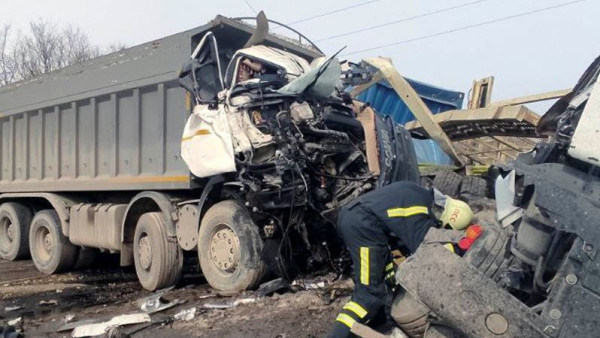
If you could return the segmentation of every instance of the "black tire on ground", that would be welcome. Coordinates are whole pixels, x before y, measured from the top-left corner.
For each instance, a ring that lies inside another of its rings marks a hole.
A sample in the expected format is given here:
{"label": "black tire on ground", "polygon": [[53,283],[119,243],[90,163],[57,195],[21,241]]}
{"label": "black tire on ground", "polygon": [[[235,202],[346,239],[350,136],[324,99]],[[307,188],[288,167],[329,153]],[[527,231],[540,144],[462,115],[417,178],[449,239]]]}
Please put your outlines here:
{"label": "black tire on ground", "polygon": [[225,292],[236,292],[257,287],[266,272],[266,264],[261,258],[263,243],[258,228],[253,222],[247,210],[241,203],[232,200],[228,200],[217,203],[209,209],[202,219],[198,239],[198,253],[201,269],[209,284],[215,289]]}
{"label": "black tire on ground", "polygon": [[437,174],[433,180],[433,187],[434,187],[444,194],[453,197],[457,197],[460,191],[461,181],[462,177],[458,174],[452,171],[446,170]]}
{"label": "black tire on ground", "polygon": [[395,322],[411,337],[422,337],[429,326],[429,317],[430,309],[418,301],[410,294],[401,288],[395,295],[391,308],[391,315]]}
{"label": "black tire on ground", "polygon": [[77,248],[69,242],[68,238],[63,235],[61,224],[58,214],[53,210],[44,210],[38,212],[33,218],[30,229],[29,238],[29,244],[31,256],[35,266],[41,272],[47,274],[52,274],[66,271],[72,268],[76,258]]}
{"label": "black tire on ground", "polygon": [[176,241],[169,241],[166,230],[167,222],[165,215],[161,212],[149,212],[142,215],[139,219],[136,226],[133,245],[135,268],[138,279],[143,287],[148,290],[152,291],[172,286],[177,284],[181,277],[183,265],[183,253]]}
{"label": "black tire on ground", "polygon": [[469,199],[471,198],[488,197],[488,184],[486,180],[480,177],[472,176],[466,176],[461,179],[460,195],[465,197]]}
{"label": "black tire on ground", "polygon": [[72,269],[76,270],[88,268],[92,265],[97,255],[98,250],[91,248],[79,247],[77,251],[77,256]]}
{"label": "black tire on ground", "polygon": [[0,258],[7,260],[14,260],[28,257],[29,253],[29,232],[32,216],[31,210],[22,204],[11,202],[0,204]]}

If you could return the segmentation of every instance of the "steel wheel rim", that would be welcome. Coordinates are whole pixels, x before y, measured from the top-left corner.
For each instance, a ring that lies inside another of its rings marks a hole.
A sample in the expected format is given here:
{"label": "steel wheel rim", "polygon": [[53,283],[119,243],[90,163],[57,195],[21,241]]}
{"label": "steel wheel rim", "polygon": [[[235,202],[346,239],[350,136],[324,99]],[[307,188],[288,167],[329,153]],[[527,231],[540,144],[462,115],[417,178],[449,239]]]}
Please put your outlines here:
{"label": "steel wheel rim", "polygon": [[10,251],[12,247],[14,242],[14,238],[16,230],[16,225],[7,217],[3,217],[0,221],[0,251],[5,253]]}
{"label": "steel wheel rim", "polygon": [[45,226],[41,226],[36,229],[34,237],[35,241],[35,245],[38,256],[42,261],[48,261],[52,256],[54,248],[54,238],[51,233],[49,229]]}
{"label": "steel wheel rim", "polygon": [[152,246],[150,238],[148,234],[144,232],[141,235],[137,243],[138,247],[138,253],[140,266],[143,270],[148,271],[152,268]]}
{"label": "steel wheel rim", "polygon": [[212,263],[221,274],[230,275],[236,270],[239,265],[241,253],[240,251],[239,238],[232,228],[225,224],[219,224],[212,232],[209,247],[209,255]]}

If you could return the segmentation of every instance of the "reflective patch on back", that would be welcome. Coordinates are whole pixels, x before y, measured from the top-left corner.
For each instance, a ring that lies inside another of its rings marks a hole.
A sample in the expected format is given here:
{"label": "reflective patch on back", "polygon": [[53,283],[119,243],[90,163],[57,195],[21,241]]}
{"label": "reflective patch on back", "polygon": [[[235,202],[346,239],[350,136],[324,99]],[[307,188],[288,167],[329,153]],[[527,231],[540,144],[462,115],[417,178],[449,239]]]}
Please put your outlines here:
{"label": "reflective patch on back", "polygon": [[424,206],[411,206],[413,207],[401,208],[392,208],[387,210],[387,214],[389,218],[398,217],[408,217],[420,214],[429,214],[428,207]]}

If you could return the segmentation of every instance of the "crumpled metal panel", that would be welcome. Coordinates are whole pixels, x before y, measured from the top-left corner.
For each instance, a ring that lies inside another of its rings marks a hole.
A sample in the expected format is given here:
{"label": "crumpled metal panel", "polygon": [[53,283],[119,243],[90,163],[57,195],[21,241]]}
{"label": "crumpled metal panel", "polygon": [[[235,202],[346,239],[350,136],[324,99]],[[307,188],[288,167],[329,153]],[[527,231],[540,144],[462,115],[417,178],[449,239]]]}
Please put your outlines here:
{"label": "crumpled metal panel", "polygon": [[[415,119],[413,114],[402,100],[386,81],[381,81],[362,92],[357,98],[364,102],[369,102],[378,113],[391,116],[395,123],[404,124]],[[444,89],[407,78],[406,79],[415,90],[433,114],[461,108],[464,100],[464,93]],[[431,163],[443,165],[452,165],[454,163],[446,153],[439,147],[435,141],[429,140],[415,140],[413,142],[417,157],[418,163]]]}
{"label": "crumpled metal panel", "polygon": [[[364,102],[368,102],[380,113],[384,115],[390,115],[396,123],[404,124],[415,119],[415,118],[404,102],[391,87],[386,81],[381,81],[362,92],[357,98]],[[456,109],[461,109],[464,98],[464,93],[444,89],[410,79],[406,78],[409,83],[415,90],[433,114]]]}

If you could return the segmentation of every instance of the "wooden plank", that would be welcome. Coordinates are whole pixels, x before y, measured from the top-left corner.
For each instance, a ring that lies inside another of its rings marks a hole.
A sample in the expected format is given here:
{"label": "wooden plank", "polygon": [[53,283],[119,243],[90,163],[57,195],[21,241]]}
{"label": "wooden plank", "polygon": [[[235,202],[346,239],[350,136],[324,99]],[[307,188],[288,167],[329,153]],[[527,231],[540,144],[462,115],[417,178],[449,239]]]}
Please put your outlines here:
{"label": "wooden plank", "polygon": [[491,100],[494,79],[495,78],[492,76],[478,80],[473,80],[473,86],[471,90],[471,96],[468,105],[469,109],[474,109],[486,107],[488,106]]}
{"label": "wooden plank", "polygon": [[492,136],[490,137],[500,143],[505,145],[516,151],[520,152],[524,151],[522,148],[515,144],[507,140],[500,139],[499,137],[494,137]]}
{"label": "wooden plank", "polygon": [[381,72],[376,72],[373,76],[372,80],[369,82],[365,84],[355,86],[353,90],[350,92],[351,96],[355,98],[357,96],[364,91],[383,79],[383,76]]}
{"label": "wooden plank", "polygon": [[367,163],[371,174],[376,175],[380,175],[379,157],[377,143],[377,138],[375,130],[375,112],[371,107],[365,106],[361,101],[354,101],[353,106],[354,110],[357,115],[357,120],[362,124],[365,135],[365,145],[367,156]]}
{"label": "wooden plank", "polygon": [[[473,147],[467,143],[463,141],[454,143],[460,148],[460,154],[472,159],[476,158],[476,161],[483,164],[489,164],[489,160],[487,163],[479,157],[483,157],[484,156],[492,160],[492,164],[493,163],[497,162],[498,158],[488,154],[494,151],[488,151],[480,152],[479,149]],[[479,155],[475,158],[474,155]]]}
{"label": "wooden plank", "polygon": [[572,91],[572,87],[568,89],[558,90],[525,96],[493,102],[489,105],[498,107],[501,106],[509,106],[518,105],[535,102],[548,100],[560,98],[568,94]]}
{"label": "wooden plank", "polygon": [[[533,126],[537,126],[540,116],[526,107],[522,106],[509,106],[503,107],[491,106],[486,108],[459,110],[452,110],[437,114],[434,117],[434,121],[438,123],[452,122],[455,123],[457,122],[470,123],[470,121],[493,120],[506,120],[525,121]],[[405,128],[409,130],[417,129],[422,127],[421,121],[413,121],[406,123]]]}
{"label": "wooden plank", "polygon": [[372,58],[363,60],[379,69],[379,73],[381,73],[382,77],[387,80],[398,95],[402,99],[409,109],[421,123],[426,131],[432,139],[436,141],[445,152],[456,162],[462,165],[463,161],[458,155],[451,141],[444,131],[434,119],[432,113],[409,83],[404,79],[394,67],[390,60],[382,58]]}
{"label": "wooden plank", "polygon": [[[460,143],[462,142],[456,142],[455,145],[459,152],[460,156],[466,157],[467,158],[474,162],[476,162],[482,164],[489,164],[490,162],[491,161],[486,161],[472,155],[467,155],[465,149],[467,149],[467,145]],[[495,158],[492,158],[493,161],[495,161]]]}

